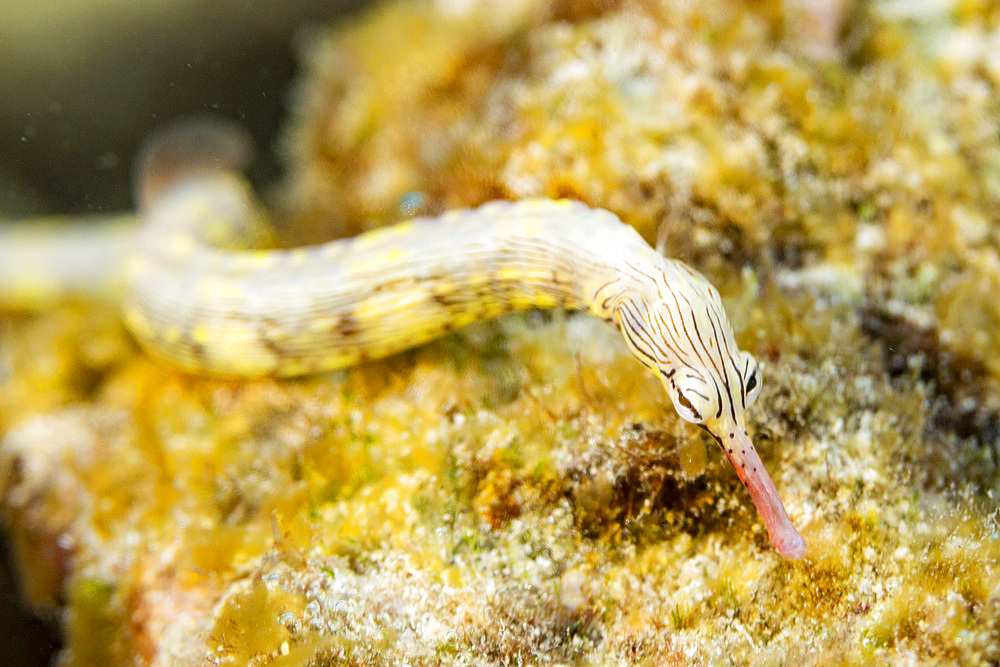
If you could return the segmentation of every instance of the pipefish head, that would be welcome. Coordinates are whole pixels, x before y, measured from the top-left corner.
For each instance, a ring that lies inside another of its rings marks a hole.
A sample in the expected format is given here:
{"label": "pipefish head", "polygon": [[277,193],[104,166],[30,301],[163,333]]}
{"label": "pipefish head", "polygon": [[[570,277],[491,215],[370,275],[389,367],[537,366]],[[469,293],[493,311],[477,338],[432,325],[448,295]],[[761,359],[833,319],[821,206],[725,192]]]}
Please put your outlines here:
{"label": "pipefish head", "polygon": [[677,412],[684,420],[696,424],[710,435],[730,461],[743,485],[748,491],[769,533],[773,546],[786,557],[799,558],[805,553],[805,543],[790,521],[777,490],[753,445],[745,425],[744,412],[760,394],[761,378],[757,361],[751,354],[739,350],[717,290],[701,275],[679,262],[668,260],[660,276],[640,290],[621,299],[616,315],[621,329],[632,352],[659,376]]}

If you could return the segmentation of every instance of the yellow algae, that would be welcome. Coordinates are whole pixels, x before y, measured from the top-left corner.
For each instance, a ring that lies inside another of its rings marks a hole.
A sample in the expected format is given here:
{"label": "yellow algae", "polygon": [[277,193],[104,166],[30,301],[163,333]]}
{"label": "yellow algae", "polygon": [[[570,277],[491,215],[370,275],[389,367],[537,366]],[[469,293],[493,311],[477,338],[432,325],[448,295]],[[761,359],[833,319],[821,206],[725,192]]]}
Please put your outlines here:
{"label": "yellow algae", "polygon": [[209,634],[217,644],[210,654],[214,661],[235,664],[265,664],[279,666],[301,664],[316,652],[318,642],[315,636],[301,632],[301,620],[306,602],[305,596],[284,590],[265,579],[253,579],[246,582],[235,592],[227,596],[225,605],[219,610],[217,624]]}

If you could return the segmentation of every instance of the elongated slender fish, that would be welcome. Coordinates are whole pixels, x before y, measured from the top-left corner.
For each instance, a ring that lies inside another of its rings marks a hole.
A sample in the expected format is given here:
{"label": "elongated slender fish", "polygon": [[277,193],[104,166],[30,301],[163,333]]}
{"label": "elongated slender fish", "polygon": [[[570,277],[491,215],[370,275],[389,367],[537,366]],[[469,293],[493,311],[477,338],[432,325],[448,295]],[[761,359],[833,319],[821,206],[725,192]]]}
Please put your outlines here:
{"label": "elongated slender fish", "polygon": [[474,209],[452,210],[437,218],[417,219],[326,244],[287,250],[232,249],[235,239],[260,236],[266,218],[246,183],[229,169],[244,156],[236,134],[221,128],[202,125],[176,129],[153,143],[142,162],[139,190],[146,222],[126,271],[125,321],[142,346],[154,355],[195,372],[238,376],[299,375],[348,366],[414,346],[472,322],[527,308],[565,308],[585,311],[617,326],[635,357],[659,377],[680,416],[707,431],[729,459],[754,502],[778,552],[795,559],[804,555],[805,543],[792,524],[745,428],[744,412],[760,392],[757,360],[738,349],[717,290],[700,274],[679,261],[663,258],[612,213],[572,201],[539,199],[491,202]]}

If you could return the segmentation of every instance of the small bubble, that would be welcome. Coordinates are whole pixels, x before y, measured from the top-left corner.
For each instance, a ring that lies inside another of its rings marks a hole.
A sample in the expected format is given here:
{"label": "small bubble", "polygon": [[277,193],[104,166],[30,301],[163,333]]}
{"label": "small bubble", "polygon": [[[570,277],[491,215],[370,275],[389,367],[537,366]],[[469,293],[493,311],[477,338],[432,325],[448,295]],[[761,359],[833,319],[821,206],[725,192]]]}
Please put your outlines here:
{"label": "small bubble", "polygon": [[301,627],[301,623],[295,614],[289,613],[285,613],[280,617],[279,622],[287,631],[293,634],[297,633]]}
{"label": "small bubble", "polygon": [[423,192],[413,191],[404,195],[399,202],[399,208],[402,215],[406,217],[412,217],[416,215],[422,210],[426,203],[426,198]]}

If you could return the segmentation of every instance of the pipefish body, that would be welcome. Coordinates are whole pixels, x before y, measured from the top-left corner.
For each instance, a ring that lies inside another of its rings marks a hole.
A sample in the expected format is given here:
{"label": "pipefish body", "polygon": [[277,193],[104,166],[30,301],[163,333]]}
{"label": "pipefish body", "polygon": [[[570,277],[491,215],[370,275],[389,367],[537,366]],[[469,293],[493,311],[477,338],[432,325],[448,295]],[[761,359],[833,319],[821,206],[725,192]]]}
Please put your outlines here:
{"label": "pipefish body", "polygon": [[[193,133],[180,127],[151,144],[141,168],[140,190],[146,222],[127,267],[124,319],[135,337],[150,354],[195,372],[237,376],[293,376],[344,367],[412,347],[470,323],[529,307],[581,310],[616,325],[636,358],[659,377],[680,416],[707,431],[721,448],[753,500],[777,550],[791,559],[804,556],[805,542],[790,521],[777,491],[745,429],[744,412],[760,392],[757,360],[738,348],[718,292],[703,276],[680,261],[664,258],[612,213],[572,201],[540,199],[490,202],[477,208],[450,211],[437,218],[421,218],[321,245],[285,250],[235,249],[219,247],[261,229],[264,215],[247,184],[227,168],[234,160],[217,156],[233,146],[233,135],[200,128]],[[188,171],[183,165],[194,154],[196,165]]]}

